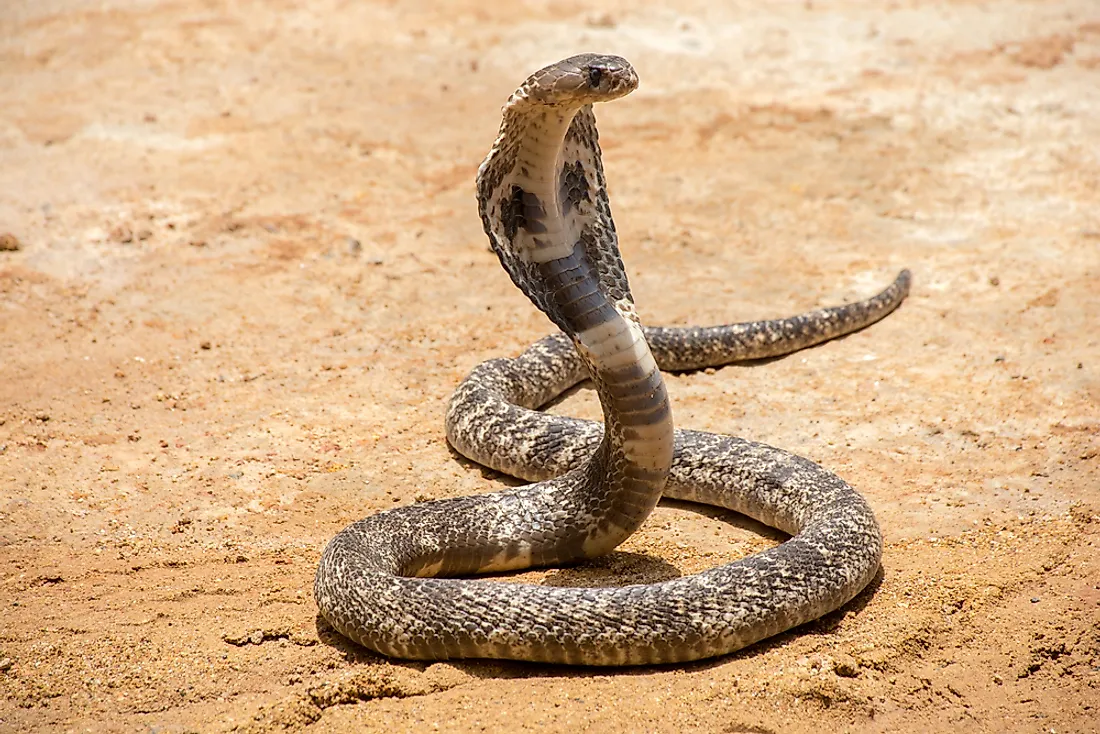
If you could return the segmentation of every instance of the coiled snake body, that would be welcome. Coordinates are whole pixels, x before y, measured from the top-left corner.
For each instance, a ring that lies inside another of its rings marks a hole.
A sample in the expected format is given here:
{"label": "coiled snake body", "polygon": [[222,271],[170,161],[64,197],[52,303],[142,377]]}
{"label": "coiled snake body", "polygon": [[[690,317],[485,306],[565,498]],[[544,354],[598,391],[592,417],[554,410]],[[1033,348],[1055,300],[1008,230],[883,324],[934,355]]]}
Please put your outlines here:
{"label": "coiled snake body", "polygon": [[[477,462],[537,483],[496,493],[434,501],[385,511],[348,526],[325,547],[315,579],[315,596],[322,615],[342,634],[387,656],[417,659],[483,657],[593,665],[617,665],[680,662],[728,653],[837,609],[864,588],[878,571],[882,547],[880,531],[867,502],[845,482],[807,459],[739,438],[675,429],[659,367],[683,370],[784,354],[863,328],[894,310],[908,293],[909,273],[869,300],[780,320],[704,328],[644,329],[639,323],[620,255],[607,197],[592,104],[624,96],[638,86],[634,69],[620,57],[586,54],[561,61],[532,75],[507,101],[498,139],[477,174],[477,194],[485,231],[512,281],[562,330],[512,359],[497,359],[478,366],[459,387],[447,412],[447,435],[454,448]],[[658,583],[612,588],[565,588],[450,578],[454,576],[577,562],[612,550],[640,526],[662,495],[734,509],[794,536],[775,548],[699,574]],[[604,411],[604,424],[542,414],[534,410],[586,377],[593,381]]]}

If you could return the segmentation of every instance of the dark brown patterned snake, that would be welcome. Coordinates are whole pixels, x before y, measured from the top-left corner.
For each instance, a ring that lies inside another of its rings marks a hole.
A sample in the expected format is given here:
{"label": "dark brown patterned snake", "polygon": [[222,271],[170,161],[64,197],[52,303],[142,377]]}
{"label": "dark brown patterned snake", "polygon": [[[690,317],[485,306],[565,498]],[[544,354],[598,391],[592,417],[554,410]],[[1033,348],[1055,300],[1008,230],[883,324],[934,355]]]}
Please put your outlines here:
{"label": "dark brown patterned snake", "polygon": [[[447,413],[447,437],[457,450],[479,463],[537,483],[488,494],[426,502],[385,511],[352,524],[330,541],[321,558],[313,589],[321,613],[340,633],[383,655],[408,659],[499,658],[587,665],[623,665],[682,662],[729,653],[842,607],[870,582],[879,568],[883,542],[871,508],[851,486],[811,461],[771,447],[728,436],[675,429],[660,369],[687,370],[785,354],[867,327],[897,308],[909,291],[907,270],[881,293],[864,301],[779,320],[711,327],[643,328],[638,320],[612,222],[592,105],[629,94],[639,83],[632,65],[617,56],[585,54],[548,66],[528,78],[505,103],[500,133],[477,175],[477,196],[485,231],[510,278],[563,332],[541,340],[515,359],[495,359],[478,366],[458,387]],[[608,588],[555,587],[450,577],[574,563],[609,552],[638,529],[662,496],[734,509],[793,536],[780,546],[698,574],[655,583]],[[535,410],[585,378],[592,380],[603,408],[604,424],[542,414]]]}

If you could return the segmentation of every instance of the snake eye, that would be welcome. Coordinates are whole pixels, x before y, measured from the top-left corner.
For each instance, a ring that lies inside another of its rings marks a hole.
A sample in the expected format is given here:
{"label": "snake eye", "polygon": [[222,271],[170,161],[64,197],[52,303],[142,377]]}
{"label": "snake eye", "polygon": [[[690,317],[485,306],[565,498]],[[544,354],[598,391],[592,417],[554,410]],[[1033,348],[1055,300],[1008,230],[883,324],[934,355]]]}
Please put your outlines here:
{"label": "snake eye", "polygon": [[598,89],[602,78],[603,70],[597,67],[591,67],[588,71],[588,78],[589,84],[593,89]]}

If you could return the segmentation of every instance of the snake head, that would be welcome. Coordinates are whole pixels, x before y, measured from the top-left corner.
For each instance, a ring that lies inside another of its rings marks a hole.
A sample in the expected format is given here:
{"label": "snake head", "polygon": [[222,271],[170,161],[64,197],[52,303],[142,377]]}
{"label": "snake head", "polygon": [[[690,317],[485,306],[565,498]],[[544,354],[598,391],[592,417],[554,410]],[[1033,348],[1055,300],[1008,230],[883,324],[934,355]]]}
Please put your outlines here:
{"label": "snake head", "polygon": [[570,57],[535,72],[519,89],[530,103],[556,106],[579,107],[589,104],[614,100],[635,90],[638,85],[638,76],[631,64],[621,57],[610,55],[587,53]]}

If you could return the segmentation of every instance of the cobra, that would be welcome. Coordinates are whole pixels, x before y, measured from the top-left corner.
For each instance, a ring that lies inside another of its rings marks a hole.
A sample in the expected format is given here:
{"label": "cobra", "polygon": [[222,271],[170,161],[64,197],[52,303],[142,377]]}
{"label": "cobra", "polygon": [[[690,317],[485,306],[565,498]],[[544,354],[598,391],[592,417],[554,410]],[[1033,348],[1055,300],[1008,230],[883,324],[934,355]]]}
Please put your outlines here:
{"label": "cobra", "polygon": [[[688,370],[789,353],[865,327],[894,310],[909,292],[908,271],[872,299],[784,319],[711,327],[644,329],[637,315],[612,220],[592,105],[625,96],[638,86],[632,65],[617,56],[585,54],[546,67],[529,77],[505,103],[500,133],[477,175],[478,205],[490,243],[513,282],[560,330],[512,359],[496,359],[478,366],[458,387],[446,415],[447,438],[459,452],[491,468],[534,481],[524,486],[482,495],[437,500],[384,511],[350,525],[330,541],[320,559],[313,590],[321,614],[338,632],[383,655],[406,659],[499,658],[586,665],[676,663],[729,653],[842,607],[871,581],[880,566],[883,539],[870,506],[851,486],[814,463],[776,448],[728,436],[676,429],[660,369]],[[792,535],[777,547],[698,574],[655,583],[605,588],[556,587],[455,577],[580,562],[609,552],[638,529],[662,496],[729,508]],[[541,413],[536,409],[584,379],[591,379],[603,407],[603,424]]]}

